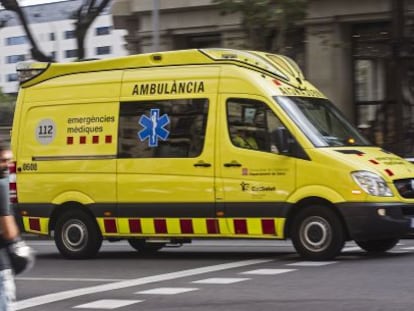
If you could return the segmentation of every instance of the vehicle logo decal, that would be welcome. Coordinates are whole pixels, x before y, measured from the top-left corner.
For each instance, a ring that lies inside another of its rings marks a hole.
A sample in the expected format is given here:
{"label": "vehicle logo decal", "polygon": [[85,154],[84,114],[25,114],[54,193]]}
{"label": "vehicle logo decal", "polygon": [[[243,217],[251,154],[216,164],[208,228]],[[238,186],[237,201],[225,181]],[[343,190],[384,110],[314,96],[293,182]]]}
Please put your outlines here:
{"label": "vehicle logo decal", "polygon": [[142,115],[139,120],[139,124],[144,128],[138,132],[138,136],[141,142],[148,139],[148,147],[157,147],[159,138],[164,141],[168,138],[170,133],[167,129],[163,128],[169,124],[170,124],[170,120],[167,114],[163,114],[160,118],[160,109],[150,109],[150,118],[146,115]]}

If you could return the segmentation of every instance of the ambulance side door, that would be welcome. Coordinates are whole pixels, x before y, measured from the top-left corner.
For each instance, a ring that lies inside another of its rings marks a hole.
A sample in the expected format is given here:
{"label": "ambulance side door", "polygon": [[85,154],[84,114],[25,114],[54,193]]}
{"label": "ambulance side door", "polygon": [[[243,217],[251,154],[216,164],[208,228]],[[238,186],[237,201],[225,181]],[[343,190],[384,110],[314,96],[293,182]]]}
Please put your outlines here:
{"label": "ambulance side door", "polygon": [[217,169],[218,175],[217,182],[218,196],[221,196],[218,206],[226,219],[231,234],[235,235],[262,236],[268,234],[272,236],[283,237],[282,227],[287,206],[286,200],[295,188],[295,159],[281,154],[278,150],[274,135],[275,130],[285,127],[263,97],[237,94],[226,94],[219,97],[219,111],[220,125],[217,135]]}
{"label": "ambulance side door", "polygon": [[[215,213],[214,169],[214,151],[215,119],[210,116],[215,115],[216,92],[208,92],[215,80],[206,76],[197,77],[194,69],[176,68],[164,71],[153,68],[147,71],[141,70],[127,72],[124,77],[124,93],[134,95],[120,100],[120,116],[117,171],[117,190],[120,233],[131,233],[155,235],[202,234],[206,233],[206,224],[198,226],[198,220],[214,217]],[[131,228],[131,219],[136,222],[140,222],[139,228]]]}

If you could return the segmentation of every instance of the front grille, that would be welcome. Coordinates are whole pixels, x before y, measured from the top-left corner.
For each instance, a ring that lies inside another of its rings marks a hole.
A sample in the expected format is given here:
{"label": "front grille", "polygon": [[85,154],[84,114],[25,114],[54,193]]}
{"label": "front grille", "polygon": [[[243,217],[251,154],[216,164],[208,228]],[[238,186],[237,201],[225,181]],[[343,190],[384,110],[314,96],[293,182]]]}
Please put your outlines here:
{"label": "front grille", "polygon": [[414,198],[414,178],[409,178],[407,179],[402,179],[394,181],[394,184],[398,191],[401,196],[405,198]]}

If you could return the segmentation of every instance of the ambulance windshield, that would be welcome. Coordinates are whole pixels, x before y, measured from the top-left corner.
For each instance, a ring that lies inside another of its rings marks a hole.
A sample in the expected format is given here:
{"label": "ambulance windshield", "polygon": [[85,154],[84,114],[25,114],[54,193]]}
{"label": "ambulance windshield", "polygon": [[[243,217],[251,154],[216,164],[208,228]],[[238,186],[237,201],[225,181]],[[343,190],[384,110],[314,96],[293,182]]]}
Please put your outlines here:
{"label": "ambulance windshield", "polygon": [[315,147],[352,146],[367,146],[372,145],[368,140],[361,135],[355,127],[350,124],[335,106],[326,99],[320,98],[278,96],[274,98],[276,101],[309,139],[313,143]]}

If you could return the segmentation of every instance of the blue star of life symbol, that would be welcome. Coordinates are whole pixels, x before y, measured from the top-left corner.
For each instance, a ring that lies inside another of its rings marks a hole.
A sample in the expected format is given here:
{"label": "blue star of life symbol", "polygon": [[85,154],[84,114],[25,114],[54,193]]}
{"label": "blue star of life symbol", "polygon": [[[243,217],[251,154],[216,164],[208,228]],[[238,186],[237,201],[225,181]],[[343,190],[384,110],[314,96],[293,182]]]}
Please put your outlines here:
{"label": "blue star of life symbol", "polygon": [[139,120],[139,124],[144,128],[138,132],[138,136],[141,141],[148,139],[149,140],[148,145],[150,147],[157,147],[159,138],[164,141],[168,138],[170,133],[167,129],[163,128],[170,123],[170,119],[169,119],[168,115],[164,114],[159,118],[160,113],[160,109],[150,109],[150,118],[146,115],[142,115]]}

